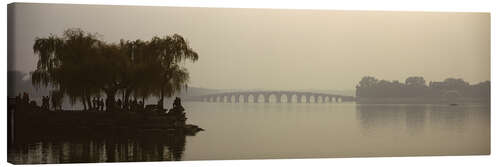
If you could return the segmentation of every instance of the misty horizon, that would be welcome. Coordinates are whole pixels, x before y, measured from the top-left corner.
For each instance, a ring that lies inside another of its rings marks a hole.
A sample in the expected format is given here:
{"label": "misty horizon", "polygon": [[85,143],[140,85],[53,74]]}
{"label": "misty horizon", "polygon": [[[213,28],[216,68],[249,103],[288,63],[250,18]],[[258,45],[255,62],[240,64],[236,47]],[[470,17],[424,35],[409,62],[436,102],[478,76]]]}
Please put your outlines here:
{"label": "misty horizon", "polygon": [[8,5],[8,28],[7,161],[14,164],[125,162],[307,158],[414,156],[491,155],[491,64],[490,13],[454,12],[354,11],[316,10],[167,7],[50,4],[14,3]]}
{"label": "misty horizon", "polygon": [[[202,88],[234,90],[308,90],[312,89],[325,90],[353,90],[362,77],[371,76],[390,81],[396,80],[403,81],[410,76],[423,76],[426,81],[441,81],[447,78],[461,78],[473,84],[490,80],[490,17],[488,13],[395,12],[373,11],[294,10],[202,8],[117,6],[52,4],[16,4],[12,17],[17,21],[10,25],[15,27],[10,37],[16,39],[9,47],[9,56],[8,69],[29,72],[35,69],[37,60],[32,48],[35,38],[47,37],[51,34],[60,35],[66,28],[80,28],[88,32],[100,34],[101,40],[111,43],[117,43],[120,39],[131,40],[139,39],[147,40],[156,35],[162,36],[177,33],[183,35],[200,55],[200,59],[195,63],[187,62],[183,63],[190,73],[190,81],[189,86]],[[133,24],[130,19],[136,20]]]}

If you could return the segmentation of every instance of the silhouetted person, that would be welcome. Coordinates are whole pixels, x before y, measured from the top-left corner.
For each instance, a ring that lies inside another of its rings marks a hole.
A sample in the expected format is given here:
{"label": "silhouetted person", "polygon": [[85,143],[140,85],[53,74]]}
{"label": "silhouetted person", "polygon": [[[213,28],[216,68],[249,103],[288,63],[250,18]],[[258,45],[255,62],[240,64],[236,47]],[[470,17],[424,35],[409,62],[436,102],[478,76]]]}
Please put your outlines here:
{"label": "silhouetted person", "polygon": [[182,105],[181,104],[181,99],[178,97],[176,97],[173,103],[173,105],[172,109],[169,110],[168,114],[179,115],[183,114],[184,109]]}
{"label": "silhouetted person", "polygon": [[157,103],[157,107],[161,110],[163,110],[163,100],[160,99]]}
{"label": "silhouetted person", "polygon": [[139,106],[140,110],[144,110],[144,101],[139,101]]}
{"label": "silhouetted person", "polygon": [[118,99],[117,104],[119,109],[122,109],[122,103],[121,99]]}
{"label": "silhouetted person", "polygon": [[29,99],[29,94],[25,92],[23,92],[23,98],[22,99],[25,104],[29,104],[30,100]]}
{"label": "silhouetted person", "polygon": [[98,100],[99,106],[99,110],[102,111],[103,111],[104,107],[104,102],[102,98],[99,98],[99,102]]}
{"label": "silhouetted person", "polygon": [[38,107],[36,101],[32,100],[32,101],[27,104],[29,104],[33,107]]}
{"label": "silhouetted person", "polygon": [[55,96],[57,95],[52,95],[53,97],[51,98],[52,106],[54,109],[55,110],[60,110],[62,109],[61,104],[62,102],[60,98],[58,97]]}
{"label": "silhouetted person", "polygon": [[134,101],[132,103],[132,107],[135,112],[138,108],[138,103],[136,99],[134,99]]}
{"label": "silhouetted person", "polygon": [[94,97],[92,101],[93,107],[92,105],[92,109],[97,109],[97,97]]}
{"label": "silhouetted person", "polygon": [[115,100],[110,99],[112,98],[107,97],[105,103],[106,107],[106,111],[110,111],[113,110],[113,106],[112,108],[114,101]]}
{"label": "silhouetted person", "polygon": [[50,98],[47,96],[42,96],[42,107],[41,105],[42,109],[47,110],[49,110],[50,106],[49,101]]}

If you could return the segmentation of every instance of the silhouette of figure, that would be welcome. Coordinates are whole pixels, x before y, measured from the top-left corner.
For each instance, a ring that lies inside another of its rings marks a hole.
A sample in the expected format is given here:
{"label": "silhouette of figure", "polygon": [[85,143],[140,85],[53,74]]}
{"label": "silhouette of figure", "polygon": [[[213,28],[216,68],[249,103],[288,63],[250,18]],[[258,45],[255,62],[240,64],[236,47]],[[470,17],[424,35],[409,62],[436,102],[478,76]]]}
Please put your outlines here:
{"label": "silhouette of figure", "polygon": [[29,94],[25,92],[23,92],[23,98],[22,99],[25,104],[29,104],[30,100],[29,99]]}
{"label": "silhouette of figure", "polygon": [[157,107],[162,110],[163,110],[163,100],[160,99],[157,103]]}
{"label": "silhouette of figure", "polygon": [[139,101],[139,106],[140,110],[144,110],[144,101]]}
{"label": "silhouette of figure", "polygon": [[104,107],[104,102],[102,98],[99,98],[99,102],[98,100],[99,104],[99,110],[102,111],[103,111]]}
{"label": "silhouette of figure", "polygon": [[137,105],[138,107],[138,103],[136,99],[134,99],[134,101],[132,103],[132,108],[135,112],[138,108]]}
{"label": "silhouette of figure", "polygon": [[118,99],[117,104],[119,109],[122,109],[122,103],[121,99]]}
{"label": "silhouette of figure", "polygon": [[28,103],[29,104],[33,107],[38,107],[36,101],[33,100]]}
{"label": "silhouette of figure", "polygon": [[110,111],[113,110],[114,102],[114,100],[108,97],[107,96],[105,103],[106,107],[106,111]]}
{"label": "silhouette of figure", "polygon": [[179,115],[183,114],[184,109],[182,105],[181,104],[181,99],[178,97],[176,97],[173,103],[173,105],[172,109],[169,110],[168,114]]}
{"label": "silhouette of figure", "polygon": [[56,110],[61,110],[61,103],[60,99],[56,98],[58,97],[53,97],[56,96],[57,95],[53,95],[53,96],[51,99],[52,105],[55,111]]}
{"label": "silhouette of figure", "polygon": [[42,109],[47,110],[49,110],[50,106],[49,101],[50,98],[47,96],[42,96],[42,107],[41,105]]}
{"label": "silhouette of figure", "polygon": [[97,97],[94,97],[92,101],[93,104],[92,109],[97,109]]}

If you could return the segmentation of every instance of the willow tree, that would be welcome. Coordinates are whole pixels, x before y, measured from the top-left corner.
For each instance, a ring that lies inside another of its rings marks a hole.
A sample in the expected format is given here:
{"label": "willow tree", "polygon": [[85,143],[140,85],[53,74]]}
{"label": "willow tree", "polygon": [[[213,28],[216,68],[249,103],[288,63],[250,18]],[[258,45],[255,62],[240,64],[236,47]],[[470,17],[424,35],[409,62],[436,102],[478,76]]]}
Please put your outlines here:
{"label": "willow tree", "polygon": [[182,67],[178,64],[186,60],[190,60],[194,62],[198,60],[198,53],[193,50],[189,45],[187,41],[181,36],[177,34],[170,36],[165,36],[162,38],[157,37],[153,37],[150,42],[151,48],[156,56],[160,67],[160,77],[158,78],[160,90],[160,99],[159,104],[163,109],[163,102],[165,96],[172,96],[174,92],[180,91],[183,87],[187,87],[187,83],[189,79],[189,75],[186,69]]}
{"label": "willow tree", "polygon": [[165,96],[171,96],[186,86],[189,79],[189,72],[179,64],[186,60],[197,61],[198,55],[183,37],[177,34],[161,37],[154,37],[149,41],[136,40],[132,41],[121,40],[118,44],[101,42],[95,34],[86,33],[79,29],[69,29],[64,32],[62,37],[52,35],[46,38],[37,38],[33,47],[34,52],[39,58],[36,70],[32,74],[33,84],[38,87],[50,85],[62,93],[70,97],[72,104],[79,100],[83,103],[85,109],[92,107],[91,97],[99,96],[106,93],[107,109],[113,108],[116,95],[120,90],[123,94],[123,100],[128,101],[130,96],[146,98],[152,95],[159,95],[162,103]]}
{"label": "willow tree", "polygon": [[104,44],[96,38],[95,34],[86,33],[79,29],[69,29],[64,32],[63,37],[59,37],[52,35],[47,38],[36,38],[35,43],[33,47],[34,53],[38,55],[39,60],[38,61],[36,70],[31,73],[32,78],[32,82],[37,88],[41,86],[51,86],[69,96],[69,97],[73,105],[79,98],[84,105],[84,109],[90,108],[92,104],[91,105],[90,97],[100,91],[96,79],[93,75],[92,65],[95,63],[95,58],[99,56],[99,47]]}

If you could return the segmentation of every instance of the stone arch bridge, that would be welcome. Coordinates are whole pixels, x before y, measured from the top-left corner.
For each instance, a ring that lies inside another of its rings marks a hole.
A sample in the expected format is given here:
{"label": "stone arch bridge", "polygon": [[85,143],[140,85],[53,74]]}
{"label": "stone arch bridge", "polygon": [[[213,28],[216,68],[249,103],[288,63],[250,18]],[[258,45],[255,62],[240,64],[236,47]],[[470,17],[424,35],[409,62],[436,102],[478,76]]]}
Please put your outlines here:
{"label": "stone arch bridge", "polygon": [[248,91],[244,92],[230,92],[211,94],[187,98],[186,100],[191,101],[215,102],[236,103],[248,103],[250,102],[257,103],[318,103],[347,102],[354,101],[354,96],[349,96],[339,95],[323,93],[305,92],[291,91]]}

